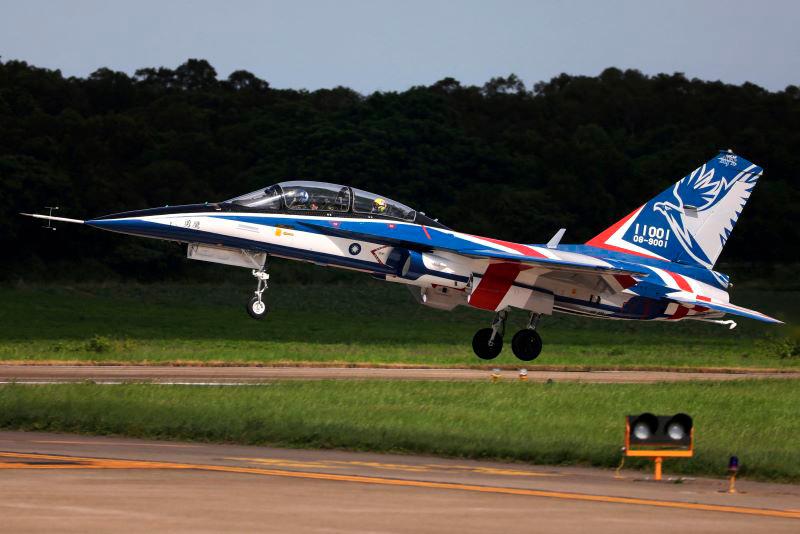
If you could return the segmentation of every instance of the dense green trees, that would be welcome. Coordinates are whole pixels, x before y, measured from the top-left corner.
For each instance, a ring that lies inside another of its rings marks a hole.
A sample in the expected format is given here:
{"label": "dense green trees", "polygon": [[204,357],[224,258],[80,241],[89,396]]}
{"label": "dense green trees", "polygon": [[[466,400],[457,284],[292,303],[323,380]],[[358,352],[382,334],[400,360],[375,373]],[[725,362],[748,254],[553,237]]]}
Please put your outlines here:
{"label": "dense green trees", "polygon": [[91,266],[100,278],[111,271],[158,277],[181,268],[180,256],[168,246],[73,228],[44,233],[34,221],[14,215],[57,203],[63,216],[86,217],[158,205],[222,200],[270,183],[295,178],[341,182],[382,193],[413,206],[460,230],[525,242],[545,242],[560,225],[569,228],[564,242],[583,242],[714,154],[717,149],[729,147],[765,167],[766,173],[724,253],[722,261],[798,262],[800,196],[796,169],[800,168],[800,89],[793,85],[781,92],[769,92],[751,83],[737,86],[687,79],[682,74],[646,76],[637,71],[609,68],[597,77],[562,75],[528,89],[516,75],[493,78],[482,87],[466,86],[451,78],[398,93],[359,94],[345,87],[313,91],[279,90],[243,69],[221,81],[208,61],[192,59],[177,68],[143,68],[132,76],[102,68],[83,80],[16,61],[0,62],[0,241],[4,258],[0,277],[42,272],[46,264],[60,269]]}

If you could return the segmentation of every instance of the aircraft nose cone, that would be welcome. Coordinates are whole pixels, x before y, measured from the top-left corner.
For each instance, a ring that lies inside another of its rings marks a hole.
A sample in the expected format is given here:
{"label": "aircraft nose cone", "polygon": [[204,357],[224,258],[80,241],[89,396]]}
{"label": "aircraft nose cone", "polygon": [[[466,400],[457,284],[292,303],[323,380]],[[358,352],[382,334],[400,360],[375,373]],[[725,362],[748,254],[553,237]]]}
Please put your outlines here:
{"label": "aircraft nose cone", "polygon": [[111,219],[100,218],[96,219],[92,219],[85,221],[85,224],[97,228],[107,230],[117,231],[125,229],[133,229],[137,227],[137,225],[143,222],[139,219],[125,217],[127,218]]}
{"label": "aircraft nose cone", "polygon": [[103,217],[85,221],[86,225],[96,228],[125,234],[149,237],[165,237],[163,225],[142,219],[143,218],[132,216],[125,216],[117,218],[109,218]]}
{"label": "aircraft nose cone", "polygon": [[197,238],[195,230],[181,225],[173,225],[176,216],[187,215],[204,214],[210,211],[218,211],[222,208],[215,204],[191,204],[142,209],[106,215],[85,221],[86,225],[101,229],[127,234],[176,241],[187,241]]}

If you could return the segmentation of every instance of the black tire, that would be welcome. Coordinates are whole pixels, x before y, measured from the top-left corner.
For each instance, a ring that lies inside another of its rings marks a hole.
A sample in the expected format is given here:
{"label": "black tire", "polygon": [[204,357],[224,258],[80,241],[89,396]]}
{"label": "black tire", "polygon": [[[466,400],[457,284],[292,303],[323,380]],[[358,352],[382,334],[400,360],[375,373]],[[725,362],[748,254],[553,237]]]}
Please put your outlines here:
{"label": "black tire", "polygon": [[501,353],[503,346],[503,340],[500,334],[496,335],[491,346],[489,344],[493,331],[491,328],[485,328],[477,331],[473,338],[472,344],[475,354],[480,358],[484,360],[490,360],[495,358]]}
{"label": "black tire", "polygon": [[531,361],[536,359],[542,351],[542,340],[539,334],[534,330],[526,329],[516,333],[512,339],[512,350],[516,357],[523,361]]}
{"label": "black tire", "polygon": [[246,309],[249,315],[254,319],[260,320],[265,318],[268,312],[266,305],[256,297],[254,295],[246,305]]}

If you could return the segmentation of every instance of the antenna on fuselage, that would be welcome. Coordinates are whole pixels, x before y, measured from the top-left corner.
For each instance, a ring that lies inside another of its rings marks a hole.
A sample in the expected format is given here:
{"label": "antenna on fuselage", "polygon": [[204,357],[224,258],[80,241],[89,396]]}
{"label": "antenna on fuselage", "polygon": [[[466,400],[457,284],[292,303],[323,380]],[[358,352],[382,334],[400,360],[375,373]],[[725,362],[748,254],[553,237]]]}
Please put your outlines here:
{"label": "antenna on fuselage", "polygon": [[547,243],[546,247],[550,249],[554,249],[558,246],[566,231],[566,228],[560,228],[556,233]]}

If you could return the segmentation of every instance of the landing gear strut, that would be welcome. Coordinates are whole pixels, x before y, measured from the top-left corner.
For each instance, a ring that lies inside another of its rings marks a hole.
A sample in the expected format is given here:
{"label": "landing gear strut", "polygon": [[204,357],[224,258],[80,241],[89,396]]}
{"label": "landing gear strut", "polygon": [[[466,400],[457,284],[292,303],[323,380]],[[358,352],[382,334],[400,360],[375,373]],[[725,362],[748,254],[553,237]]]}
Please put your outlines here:
{"label": "landing gear strut", "polygon": [[541,314],[531,312],[529,322],[527,328],[516,333],[512,339],[512,349],[516,357],[523,361],[532,361],[538,357],[542,349],[542,340],[536,329]]}
{"label": "landing gear strut", "polygon": [[259,270],[252,270],[252,275],[257,279],[257,287],[252,298],[251,297],[246,307],[248,314],[255,319],[263,319],[266,315],[268,311],[266,304],[262,300],[262,295],[268,286],[267,282],[269,278],[269,275],[266,271],[266,264],[265,267]]}
{"label": "landing gear strut", "polygon": [[480,359],[489,360],[496,358],[502,350],[503,346],[503,336],[505,332],[506,321],[508,313],[505,309],[496,313],[491,327],[478,330],[473,338],[472,344],[474,352]]}

